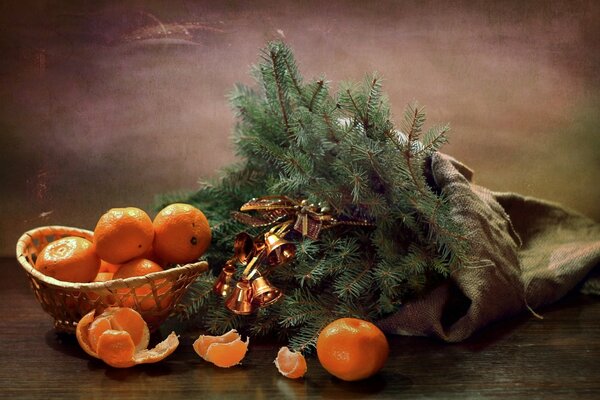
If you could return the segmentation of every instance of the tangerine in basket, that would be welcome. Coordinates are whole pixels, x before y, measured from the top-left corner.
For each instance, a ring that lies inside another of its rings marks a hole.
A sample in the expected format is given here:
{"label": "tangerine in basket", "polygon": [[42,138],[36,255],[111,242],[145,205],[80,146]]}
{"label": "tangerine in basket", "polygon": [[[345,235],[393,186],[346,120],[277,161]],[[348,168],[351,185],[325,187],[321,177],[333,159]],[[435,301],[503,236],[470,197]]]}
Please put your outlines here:
{"label": "tangerine in basket", "polygon": [[114,273],[110,272],[98,272],[98,273],[94,279],[93,282],[105,282],[109,281],[113,279]]}
{"label": "tangerine in basket", "polygon": [[208,221],[202,211],[188,204],[176,203],[168,206],[161,210],[156,216],[153,223],[155,233],[153,249],[156,255],[163,261],[167,263],[176,263],[180,264],[196,261],[209,247],[211,240],[211,231]]}
{"label": "tangerine in basket", "polygon": [[154,236],[154,231],[150,217],[141,209],[133,207],[125,208],[113,208],[101,216],[94,230],[94,243],[96,247],[96,251],[100,258],[112,264],[120,264],[142,255],[151,247]]}
{"label": "tangerine in basket", "polygon": [[179,343],[177,336],[174,331],[162,342],[153,349],[148,351],[149,338],[150,334],[146,323],[138,312],[130,308],[112,307],[107,309],[97,317],[94,310],[85,315],[78,323],[76,329],[76,336],[80,345],[85,352],[93,357],[101,359],[110,366],[121,368],[131,367],[138,364],[159,362],[175,351]]}
{"label": "tangerine in basket", "polygon": [[113,264],[108,262],[104,260],[101,260],[101,262],[99,272],[104,273],[112,273],[116,272],[119,268],[121,264]]}
{"label": "tangerine in basket", "polygon": [[274,362],[279,372],[284,376],[291,379],[297,379],[303,377],[307,371],[307,363],[301,352],[290,351],[287,347],[281,347]]}
{"label": "tangerine in basket", "polygon": [[228,332],[220,336],[200,335],[193,344],[193,348],[200,357],[209,362],[219,367],[226,368],[239,364],[246,354],[249,341],[249,337],[244,343],[238,333],[234,328]]}
{"label": "tangerine in basket", "polygon": [[62,281],[73,282],[90,282],[94,279],[98,272],[100,267],[100,259],[94,250],[93,244],[89,240],[79,237],[71,236],[56,240],[48,244],[39,254],[34,264],[35,269],[46,275]]}
{"label": "tangerine in basket", "polygon": [[[144,276],[151,273],[163,271],[163,268],[153,261],[142,258],[138,258],[121,265],[117,271],[113,274],[113,279],[124,279],[134,277]],[[156,307],[156,302],[153,296],[150,283],[146,283],[134,289],[140,309],[144,311],[149,310]],[[134,296],[130,293],[131,289],[117,289],[117,294],[121,295],[122,304],[126,307],[134,307],[136,303]],[[154,282],[157,287],[157,294],[162,295],[171,290],[171,284],[166,282],[166,279],[159,279]],[[171,301],[172,296],[168,295],[162,297],[159,304],[161,308],[167,308]]]}
{"label": "tangerine in basket", "polygon": [[[114,295],[110,291],[106,290],[105,294],[99,295],[93,290],[86,294],[91,301],[95,301],[99,298],[101,298],[105,305],[114,305],[116,301]],[[111,272],[104,272],[100,271],[96,276],[93,281],[94,283],[103,282],[107,282],[112,280],[114,274]]]}
{"label": "tangerine in basket", "polygon": [[354,381],[367,378],[378,372],[386,362],[389,352],[389,347],[386,337],[380,329],[370,322],[354,318],[341,318],[332,322],[321,331],[318,337],[316,346],[318,359],[323,367],[331,374],[345,381]]}

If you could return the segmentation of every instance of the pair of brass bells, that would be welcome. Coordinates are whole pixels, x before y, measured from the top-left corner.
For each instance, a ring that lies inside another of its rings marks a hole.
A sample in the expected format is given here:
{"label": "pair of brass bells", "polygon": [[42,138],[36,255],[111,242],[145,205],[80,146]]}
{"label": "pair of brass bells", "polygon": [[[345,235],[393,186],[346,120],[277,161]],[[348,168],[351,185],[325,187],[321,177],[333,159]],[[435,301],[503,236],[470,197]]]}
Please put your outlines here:
{"label": "pair of brass bells", "polygon": [[[227,261],[215,283],[213,289],[219,295],[225,298],[225,306],[235,314],[244,315],[252,314],[257,308],[269,306],[281,298],[282,292],[270,283],[264,275],[270,268],[284,265],[295,256],[296,246],[283,238],[288,231],[289,225],[278,225],[265,234],[260,240],[256,240],[246,233],[242,233],[237,236],[234,243],[234,257]],[[237,263],[246,266],[239,281],[234,283],[234,278]],[[266,265],[267,270],[263,274],[259,270],[259,265]]]}

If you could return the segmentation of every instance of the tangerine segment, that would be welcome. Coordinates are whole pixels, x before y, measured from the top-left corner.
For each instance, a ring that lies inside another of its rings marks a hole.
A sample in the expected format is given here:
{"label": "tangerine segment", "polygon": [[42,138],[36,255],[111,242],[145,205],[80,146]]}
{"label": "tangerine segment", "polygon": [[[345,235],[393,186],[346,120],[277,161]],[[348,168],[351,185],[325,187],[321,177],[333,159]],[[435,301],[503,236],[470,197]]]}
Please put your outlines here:
{"label": "tangerine segment", "polygon": [[76,328],[76,337],[81,348],[89,355],[93,357],[98,358],[98,356],[96,352],[89,341],[89,334],[88,329],[90,325],[94,320],[95,310],[92,310],[81,318],[81,320],[77,323]]}
{"label": "tangerine segment", "polygon": [[132,338],[136,351],[144,350],[148,347],[150,335],[148,326],[144,320],[138,312],[130,308],[116,308],[111,317],[110,321],[112,328],[128,332]]}
{"label": "tangerine segment", "polygon": [[223,335],[219,336],[200,335],[193,345],[194,349],[199,356],[205,360],[212,363],[217,366],[224,368],[228,368],[238,364],[245,356],[249,342],[249,337],[244,343],[241,339],[239,334],[234,328]]}
{"label": "tangerine segment", "polygon": [[301,378],[307,373],[307,363],[301,352],[290,351],[287,347],[281,347],[274,362],[279,372],[284,376],[293,379]]}
{"label": "tangerine segment", "polygon": [[88,330],[88,341],[90,345],[92,350],[97,353],[98,343],[100,336],[106,331],[112,329],[111,322],[108,317],[98,317],[89,325]]}
{"label": "tangerine segment", "polygon": [[98,341],[97,350],[98,357],[111,366],[118,368],[126,368],[135,365],[134,358],[135,350],[135,346],[130,334],[128,332],[110,329],[103,332],[100,336]]}
{"label": "tangerine segment", "polygon": [[59,239],[48,244],[40,253],[34,265],[35,269],[46,275],[62,281],[73,282],[91,282],[98,273],[100,266],[100,259],[96,253],[93,244],[89,240],[79,237],[72,236]]}
{"label": "tangerine segment", "polygon": [[87,340],[92,351],[97,353],[99,340],[102,335],[108,330],[117,330],[127,332],[130,336],[135,346],[136,351],[147,348],[149,341],[149,330],[146,323],[138,312],[130,308],[109,307],[101,314],[95,318],[87,328]]}
{"label": "tangerine segment", "polygon": [[113,208],[101,216],[94,230],[94,243],[96,247],[96,251],[100,258],[112,264],[120,264],[128,261],[143,254],[151,247],[154,237],[154,230],[151,219],[143,210],[133,207],[125,208]]}
{"label": "tangerine segment", "polygon": [[181,264],[195,261],[207,250],[211,242],[211,232],[209,223],[202,211],[188,204],[176,203],[167,206],[157,214],[153,222],[155,234],[153,248],[156,255],[163,261],[167,263],[177,263]]}
{"label": "tangerine segment", "polygon": [[323,367],[331,374],[343,380],[352,381],[368,378],[380,370],[386,362],[389,352],[389,347],[386,337],[380,329],[370,322],[354,318],[341,318],[327,325],[320,333],[316,345],[318,358]]}
{"label": "tangerine segment", "polygon": [[193,343],[194,348],[199,355],[204,358],[206,356],[209,346],[214,343],[228,343],[232,342],[237,339],[241,339],[239,334],[234,328],[228,332],[220,336],[200,335],[197,340]]}

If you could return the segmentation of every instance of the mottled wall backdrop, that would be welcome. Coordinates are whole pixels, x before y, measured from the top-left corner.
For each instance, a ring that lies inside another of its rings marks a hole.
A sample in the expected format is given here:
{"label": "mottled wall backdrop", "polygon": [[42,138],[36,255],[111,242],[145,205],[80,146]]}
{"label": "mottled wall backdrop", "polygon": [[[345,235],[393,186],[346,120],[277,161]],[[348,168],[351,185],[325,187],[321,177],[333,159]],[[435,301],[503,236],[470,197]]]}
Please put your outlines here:
{"label": "mottled wall backdrop", "polygon": [[600,8],[595,1],[534,2],[508,1],[374,1],[317,1],[285,2],[272,0],[212,2],[175,1],[73,2],[70,6],[55,1],[0,2],[0,178],[1,182],[0,255],[12,256],[17,238],[23,231],[41,225],[57,224],[93,228],[98,216],[110,207],[134,205],[151,212],[155,194],[196,188],[198,179],[213,176],[217,170],[235,159],[229,139],[234,120],[225,96],[236,82],[250,83],[249,68],[268,39],[284,38],[295,50],[302,71],[309,76],[325,74],[332,82],[361,79],[366,72],[377,71],[383,75],[395,115],[399,115],[406,103],[416,100],[428,107],[430,122],[450,122],[454,133],[446,151],[475,168],[477,182],[497,191],[514,191],[559,202],[600,220],[599,66]]}

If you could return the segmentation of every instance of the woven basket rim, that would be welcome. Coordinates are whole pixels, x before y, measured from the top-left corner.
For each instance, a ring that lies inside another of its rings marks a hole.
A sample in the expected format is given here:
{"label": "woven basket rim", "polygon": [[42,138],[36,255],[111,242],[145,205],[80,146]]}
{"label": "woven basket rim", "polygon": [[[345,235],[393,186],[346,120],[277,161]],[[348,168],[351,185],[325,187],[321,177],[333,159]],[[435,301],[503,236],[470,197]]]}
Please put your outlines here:
{"label": "woven basket rim", "polygon": [[204,273],[208,268],[208,263],[204,261],[180,265],[158,272],[151,273],[144,276],[119,279],[103,282],[79,283],[61,281],[43,274],[34,268],[27,259],[26,251],[28,247],[39,232],[49,230],[56,231],[62,234],[72,234],[76,236],[93,236],[93,232],[88,230],[72,227],[55,225],[51,226],[43,226],[32,229],[21,235],[17,242],[16,249],[16,253],[17,259],[26,273],[50,286],[62,289],[77,290],[117,289],[124,288],[128,288],[163,278],[180,275],[185,270],[199,270]]}

